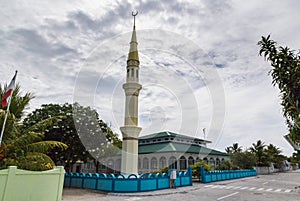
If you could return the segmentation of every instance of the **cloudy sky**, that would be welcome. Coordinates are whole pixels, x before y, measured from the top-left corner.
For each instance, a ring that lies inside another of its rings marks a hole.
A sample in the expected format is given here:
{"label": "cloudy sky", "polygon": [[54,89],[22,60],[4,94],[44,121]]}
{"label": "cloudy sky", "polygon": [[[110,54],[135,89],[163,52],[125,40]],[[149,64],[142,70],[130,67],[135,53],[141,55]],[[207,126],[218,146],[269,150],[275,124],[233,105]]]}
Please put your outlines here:
{"label": "cloudy sky", "polygon": [[282,115],[278,88],[271,85],[272,81],[268,73],[272,67],[259,56],[257,43],[261,37],[269,34],[281,45],[286,45],[294,49],[300,49],[300,12],[300,2],[296,0],[266,0],[262,1],[222,0],[185,0],[161,1],[151,0],[133,1],[126,0],[112,1],[80,0],[76,1],[56,0],[48,1],[26,0],[2,0],[0,4],[0,61],[1,84],[9,82],[17,68],[19,72],[17,80],[22,86],[23,91],[35,92],[36,98],[31,102],[29,111],[38,108],[41,104],[73,102],[77,101],[84,105],[89,105],[98,111],[102,119],[110,125],[119,134],[118,128],[123,125],[124,97],[122,85],[125,81],[126,58],[128,53],[133,21],[131,14],[132,9],[139,11],[136,21],[139,53],[141,65],[140,82],[143,86],[139,99],[139,124],[143,129],[141,135],[167,130],[214,141],[209,147],[221,150],[237,142],[245,148],[260,139],[267,144],[272,143],[281,148],[284,154],[289,155],[294,151],[282,136],[287,133],[284,119]]}

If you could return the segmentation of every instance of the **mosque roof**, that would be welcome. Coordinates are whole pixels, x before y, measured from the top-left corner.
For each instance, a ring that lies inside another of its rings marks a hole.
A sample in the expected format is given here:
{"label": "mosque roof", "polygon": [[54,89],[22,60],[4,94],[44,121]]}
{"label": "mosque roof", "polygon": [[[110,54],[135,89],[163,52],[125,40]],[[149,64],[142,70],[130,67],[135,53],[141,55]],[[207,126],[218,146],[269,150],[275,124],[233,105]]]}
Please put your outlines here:
{"label": "mosque roof", "polygon": [[157,153],[168,152],[182,152],[187,153],[204,154],[211,155],[228,156],[228,154],[220,151],[201,146],[200,145],[188,144],[173,142],[163,142],[161,143],[151,144],[139,145],[139,149],[138,153],[141,154]]}
{"label": "mosque roof", "polygon": [[211,141],[202,139],[195,137],[184,135],[168,131],[164,131],[160,132],[139,137],[139,140],[146,140],[160,138],[170,137],[174,138],[178,138],[191,140],[204,142],[207,143],[211,143]]}

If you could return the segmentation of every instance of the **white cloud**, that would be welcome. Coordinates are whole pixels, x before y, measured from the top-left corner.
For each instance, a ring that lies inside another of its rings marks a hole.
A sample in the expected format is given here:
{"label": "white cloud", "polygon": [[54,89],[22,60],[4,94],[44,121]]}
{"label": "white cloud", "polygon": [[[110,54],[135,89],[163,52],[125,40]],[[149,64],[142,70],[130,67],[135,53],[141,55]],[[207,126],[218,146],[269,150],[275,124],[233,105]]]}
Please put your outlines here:
{"label": "white cloud", "polygon": [[[115,1],[106,3],[94,0],[82,0],[74,2],[64,1],[40,1],[31,0],[24,2],[4,1],[0,3],[0,46],[4,51],[0,55],[1,62],[0,66],[1,84],[10,80],[15,68],[19,70],[18,80],[21,84],[24,91],[33,91],[37,97],[31,104],[31,109],[37,108],[40,104],[53,102],[62,103],[84,98],[88,103],[92,102],[106,122],[111,122],[116,129],[123,123],[124,101],[124,93],[121,86],[124,81],[126,60],[132,26],[131,9],[140,10],[136,21],[141,63],[141,83],[145,85],[140,97],[140,123],[144,126],[143,134],[159,129],[164,129],[202,136],[202,128],[208,128],[213,117],[214,95],[203,85],[211,83],[206,79],[204,70],[193,64],[209,65],[213,60],[223,83],[226,100],[226,110],[225,123],[221,136],[206,136],[218,140],[213,146],[221,150],[230,145],[238,139],[241,146],[249,146],[258,139],[280,146],[287,155],[293,150],[281,136],[286,133],[286,127],[282,116],[278,89],[271,86],[271,78],[266,74],[270,69],[269,64],[259,57],[257,42],[262,35],[272,34],[273,39],[296,50],[300,47],[299,22],[298,24],[300,3],[296,0],[280,1],[240,1],[236,0],[216,1],[156,1],[152,0],[134,1]],[[166,38],[168,30],[179,35],[183,41],[177,41],[175,35],[170,33]],[[190,44],[197,44],[202,51],[196,51]],[[153,31],[144,29],[159,28],[153,39]],[[190,43],[182,44],[185,38],[191,39]],[[166,34],[161,39],[158,34]]]}

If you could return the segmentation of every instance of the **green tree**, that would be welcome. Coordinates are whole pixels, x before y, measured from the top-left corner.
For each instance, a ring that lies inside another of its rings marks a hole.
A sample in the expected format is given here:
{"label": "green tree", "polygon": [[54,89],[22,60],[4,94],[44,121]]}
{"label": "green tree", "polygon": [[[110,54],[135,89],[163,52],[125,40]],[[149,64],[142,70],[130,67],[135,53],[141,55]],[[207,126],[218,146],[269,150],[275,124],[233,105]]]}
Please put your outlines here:
{"label": "green tree", "polygon": [[100,160],[108,156],[115,154],[120,146],[121,142],[118,138],[104,122],[100,120],[97,112],[89,107],[84,107],[76,103],[73,105],[67,103],[63,105],[53,104],[42,105],[42,107],[32,112],[24,121],[24,125],[30,126],[40,119],[45,119],[51,117],[61,117],[59,122],[56,125],[48,127],[45,133],[45,139],[50,140],[54,140],[62,142],[68,145],[68,149],[63,152],[56,150],[51,151],[50,154],[51,158],[57,163],[64,163],[66,171],[70,171],[70,167],[78,160],[83,161],[93,160],[96,166],[96,171],[98,171]]}
{"label": "green tree", "polygon": [[267,146],[260,140],[256,141],[258,142],[252,144],[252,147],[250,147],[250,151],[255,155],[257,163],[256,161],[256,164],[258,166],[268,166],[269,164],[268,158],[267,157],[265,147]]}
{"label": "green tree", "polygon": [[233,166],[231,162],[229,161],[231,160],[223,160],[225,161],[221,161],[223,162],[221,163],[214,169],[219,170],[229,170],[233,169]]}
{"label": "green tree", "polygon": [[283,161],[287,159],[286,157],[281,154],[281,150],[277,147],[272,144],[269,144],[266,149],[266,154],[269,162],[271,162],[275,164],[279,164],[283,162]]}
{"label": "green tree", "polygon": [[[17,166],[22,169],[35,170],[45,170],[54,168],[54,163],[49,156],[45,155],[49,152],[48,151],[54,148],[64,149],[68,146],[60,142],[54,141],[43,141],[45,127],[53,124],[58,119],[54,118],[48,118],[42,121],[38,121],[30,127],[24,127],[20,122],[21,118],[24,113],[24,109],[27,107],[29,102],[33,97],[31,93],[26,93],[23,97],[20,93],[20,88],[18,84],[12,95],[10,112],[8,115],[8,120],[6,125],[2,143],[0,147],[0,168],[5,168],[8,166],[13,165]],[[0,116],[1,128],[3,123],[5,115],[7,111],[0,108]],[[1,98],[6,90],[4,84],[4,88],[0,87],[0,92]]]}
{"label": "green tree", "polygon": [[253,169],[253,168],[256,164],[256,159],[255,155],[250,152],[247,150],[243,152],[236,152],[230,155],[230,159],[231,159],[233,165],[232,169]]}
{"label": "green tree", "polygon": [[[33,93],[29,92],[27,92],[23,95],[21,95],[20,85],[21,84],[17,83],[13,92],[12,97],[11,104],[9,110],[11,114],[13,114],[17,121],[20,121],[22,116],[23,118],[24,116],[25,109],[27,109],[29,103],[34,97]],[[2,98],[7,89],[7,84],[4,84],[2,87],[0,84],[0,98],[2,101]],[[0,103],[0,108],[3,109],[4,109],[1,104]]]}
{"label": "green tree", "polygon": [[297,163],[300,165],[300,152],[294,152],[291,157],[288,158],[290,159],[288,159],[290,162]]}
{"label": "green tree", "polygon": [[242,150],[242,146],[238,146],[240,145],[237,143],[233,143],[233,145],[228,147],[226,147],[225,151],[230,154],[231,153],[241,152]]}
{"label": "green tree", "polygon": [[270,39],[270,35],[263,37],[258,43],[259,47],[260,45],[259,55],[264,57],[265,59],[271,63],[272,69],[270,72],[273,79],[273,85],[277,85],[280,90],[281,100],[282,98],[281,104],[283,108],[283,114],[286,120],[289,130],[289,137],[295,142],[300,142],[300,53],[290,49],[289,47],[284,47],[280,46],[278,47],[276,42]]}
{"label": "green tree", "polygon": [[203,166],[205,170],[206,171],[210,171],[212,169],[212,165],[208,164],[204,161],[199,161],[201,162],[196,162],[195,164],[191,166],[192,170],[192,175],[195,177],[199,178],[201,177],[200,172],[200,167],[202,167]]}

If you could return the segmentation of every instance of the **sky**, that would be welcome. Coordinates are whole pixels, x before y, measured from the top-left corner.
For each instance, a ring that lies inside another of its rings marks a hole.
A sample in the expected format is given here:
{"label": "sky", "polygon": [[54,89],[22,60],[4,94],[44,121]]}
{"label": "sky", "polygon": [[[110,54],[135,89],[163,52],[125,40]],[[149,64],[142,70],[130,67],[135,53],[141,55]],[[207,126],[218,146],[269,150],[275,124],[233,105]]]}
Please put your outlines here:
{"label": "sky", "polygon": [[17,80],[21,85],[24,92],[31,91],[37,97],[31,101],[28,112],[40,107],[42,104],[74,102],[90,106],[98,111],[101,118],[119,134],[121,139],[119,127],[123,126],[125,97],[122,85],[125,81],[127,57],[133,22],[132,11],[138,11],[136,23],[138,46],[140,61],[140,82],[143,86],[139,96],[139,126],[143,127],[140,136],[166,130],[213,141],[208,147],[223,151],[227,147],[237,142],[244,148],[248,148],[259,139],[268,144],[272,143],[281,149],[285,155],[291,155],[293,149],[283,137],[287,132],[280,102],[280,94],[278,88],[272,85],[272,79],[268,73],[272,68],[263,58],[258,56],[257,42],[264,36],[271,34],[271,38],[280,44],[298,50],[300,46],[299,24],[300,14],[300,2],[296,0],[266,0],[262,1],[222,0],[187,0],[183,1],[131,0],[108,1],[84,0],[71,1],[61,0],[44,1],[30,0],[2,0],[0,4],[0,66],[1,84],[8,83],[13,76],[15,70],[19,70]]}

